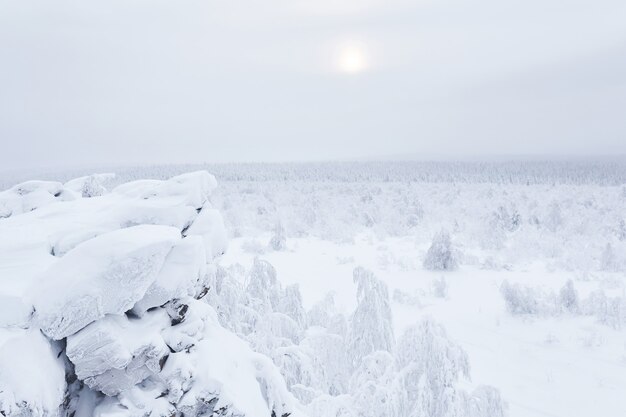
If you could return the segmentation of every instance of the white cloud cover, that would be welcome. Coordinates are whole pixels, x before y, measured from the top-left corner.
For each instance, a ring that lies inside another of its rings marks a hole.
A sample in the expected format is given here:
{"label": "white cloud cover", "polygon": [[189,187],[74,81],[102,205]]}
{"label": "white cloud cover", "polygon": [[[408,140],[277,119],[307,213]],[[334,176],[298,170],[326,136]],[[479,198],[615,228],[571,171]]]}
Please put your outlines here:
{"label": "white cloud cover", "polygon": [[[0,141],[0,165],[6,168],[122,163],[332,159],[361,157],[505,154],[601,154],[626,153],[626,121],[622,114],[626,104],[626,4],[618,0],[442,1],[373,0],[363,1],[181,1],[24,1],[0,2]],[[347,41],[363,45],[368,61],[367,70],[350,74],[337,72],[337,47]]]}

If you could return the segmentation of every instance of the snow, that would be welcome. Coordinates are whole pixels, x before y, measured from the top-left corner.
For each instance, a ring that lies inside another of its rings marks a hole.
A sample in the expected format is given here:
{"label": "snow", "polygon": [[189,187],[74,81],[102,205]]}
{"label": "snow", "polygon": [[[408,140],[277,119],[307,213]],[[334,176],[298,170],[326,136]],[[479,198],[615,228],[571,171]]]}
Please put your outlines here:
{"label": "snow", "polygon": [[203,240],[207,259],[212,260],[216,257],[225,253],[227,248],[227,236],[222,217],[218,210],[204,206],[201,210],[198,216],[193,223],[185,232],[185,236],[200,236]]}
{"label": "snow", "polygon": [[141,180],[118,186],[109,193],[104,184],[112,181],[112,175],[91,175],[64,183],[31,181],[2,192],[0,201],[9,214],[0,219],[0,412],[7,416],[114,415],[141,416],[148,412],[164,416],[180,413],[194,415],[213,409],[232,415],[263,417],[273,414],[299,416],[299,405],[288,390],[278,369],[269,358],[254,352],[246,342],[220,325],[216,312],[202,299],[215,290],[217,269],[214,260],[226,251],[226,234],[221,216],[208,200],[216,186],[215,178],[206,172],[195,172],[163,180]]}
{"label": "snow", "polygon": [[145,200],[153,199],[166,200],[176,206],[190,206],[197,209],[201,208],[206,201],[217,186],[217,182],[214,176],[205,171],[198,171],[184,174],[173,177],[166,181],[150,180],[140,180],[127,183],[114,188],[112,192],[114,193]]}
{"label": "snow", "polygon": [[147,290],[154,282],[170,250],[180,239],[180,230],[167,226],[141,225],[118,230],[100,235],[79,245],[57,261],[44,273],[32,290],[32,297],[37,325],[52,339],[61,339],[76,332],[95,320],[103,317],[107,314],[120,314],[132,308],[135,303],[143,298]]}
{"label": "snow", "polygon": [[184,239],[177,243],[168,254],[161,269],[144,295],[133,307],[133,313],[141,314],[151,308],[162,305],[170,300],[192,295],[200,283],[202,283],[207,273],[207,263],[204,245],[202,239],[196,235]]}
{"label": "snow", "polygon": [[240,166],[218,187],[213,175],[198,171],[166,179],[136,180],[142,176],[164,178],[163,172],[137,169],[118,176],[92,174],[64,182],[30,181],[0,193],[0,410],[6,415],[145,416],[192,415],[218,413],[235,416],[312,416],[407,417],[415,415],[459,417],[624,416],[626,302],[624,274],[626,187],[613,185],[620,178],[585,184],[587,171],[568,176],[573,182],[539,181],[547,172],[522,172],[520,181],[473,183],[451,173],[460,182],[413,182],[403,168],[387,165],[390,180],[375,180],[376,170],[350,173],[331,164],[311,170],[275,173],[270,166]]}
{"label": "snow", "polygon": [[58,359],[58,350],[36,329],[0,329],[0,409],[5,416],[21,415],[30,415],[39,417],[55,415],[59,405],[63,401],[65,384],[65,369],[62,359]]}
{"label": "snow", "polygon": [[48,181],[28,181],[17,185],[6,191],[0,192],[0,218],[3,218],[28,212],[55,202],[74,199],[74,194],[65,190],[62,184],[58,182]]}
{"label": "snow", "polygon": [[[544,265],[530,265],[513,270],[484,270],[478,266],[461,265],[455,272],[428,271],[421,268],[421,260],[429,248],[428,237],[421,246],[412,238],[386,238],[383,243],[361,236],[352,243],[338,243],[312,237],[290,238],[288,251],[266,253],[262,258],[275,267],[277,276],[283,282],[300,284],[304,304],[312,320],[310,309],[331,290],[335,295],[337,310],[348,313],[356,308],[356,287],[352,280],[351,268],[360,264],[372,270],[389,286],[390,292],[397,288],[408,294],[419,294],[421,304],[413,305],[395,302],[391,304],[395,334],[400,335],[422,317],[431,317],[444,326],[449,337],[465,350],[470,364],[472,386],[488,384],[498,388],[508,407],[507,415],[513,417],[542,417],[548,415],[566,417],[596,415],[618,417],[626,413],[626,403],[619,394],[626,385],[624,338],[623,330],[616,330],[592,317],[565,315],[553,317],[532,316],[519,318],[508,313],[499,288],[505,279],[512,283],[558,292],[576,273],[561,270],[547,271]],[[232,239],[222,264],[239,263],[252,267],[255,257],[243,249],[246,238]],[[574,282],[582,299],[602,282],[599,278],[586,280],[580,275]],[[447,283],[447,296],[442,298],[435,294],[433,282],[443,277]],[[414,266],[405,269],[402,262],[415,257]],[[606,274],[605,279],[623,280],[623,275]],[[308,410],[331,410],[318,404]],[[397,260],[390,264],[384,254],[393,255]],[[352,259],[347,263],[337,258]],[[333,311],[326,305],[323,311]]]}

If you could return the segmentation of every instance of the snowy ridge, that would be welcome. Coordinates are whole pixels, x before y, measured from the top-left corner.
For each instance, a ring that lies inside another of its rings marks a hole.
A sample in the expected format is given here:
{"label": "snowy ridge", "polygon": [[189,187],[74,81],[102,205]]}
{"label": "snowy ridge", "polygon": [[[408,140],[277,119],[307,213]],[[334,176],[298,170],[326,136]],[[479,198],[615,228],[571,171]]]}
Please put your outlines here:
{"label": "snowy ridge", "polygon": [[141,180],[120,185],[108,193],[104,184],[111,175],[92,175],[65,183],[32,181],[16,186],[0,194],[0,413],[5,416],[259,416],[300,416],[299,405],[289,391],[279,371],[269,358],[253,351],[247,343],[221,325],[212,306],[205,302],[208,293],[213,298],[217,279],[214,258],[226,251],[226,235],[220,213],[212,208],[209,199],[217,184],[215,178],[203,170],[163,180]]}

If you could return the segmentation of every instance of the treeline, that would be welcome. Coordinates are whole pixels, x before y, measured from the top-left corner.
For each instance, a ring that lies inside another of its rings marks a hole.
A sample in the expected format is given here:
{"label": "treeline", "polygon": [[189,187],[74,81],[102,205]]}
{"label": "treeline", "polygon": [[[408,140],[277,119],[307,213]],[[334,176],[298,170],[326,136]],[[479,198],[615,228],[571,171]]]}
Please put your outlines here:
{"label": "treeline", "polygon": [[626,158],[612,158],[576,160],[520,160],[481,162],[471,161],[391,161],[369,162],[318,162],[296,163],[230,163],[208,164],[180,164],[125,167],[95,167],[91,169],[81,169],[33,174],[5,174],[0,177],[0,189],[5,189],[18,182],[33,178],[64,181],[72,178],[97,172],[117,172],[119,183],[144,178],[165,179],[186,172],[203,169],[212,173],[221,181],[293,181],[316,182],[412,182],[435,183],[483,183],[528,185],[543,184],[558,184],[581,185],[585,184],[608,185],[620,185],[626,183]]}

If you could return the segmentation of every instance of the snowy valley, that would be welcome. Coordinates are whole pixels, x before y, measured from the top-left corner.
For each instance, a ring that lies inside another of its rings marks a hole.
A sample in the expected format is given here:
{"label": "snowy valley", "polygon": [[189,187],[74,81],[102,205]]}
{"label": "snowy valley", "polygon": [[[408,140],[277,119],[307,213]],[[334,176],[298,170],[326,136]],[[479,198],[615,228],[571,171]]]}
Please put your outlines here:
{"label": "snowy valley", "polygon": [[624,165],[528,164],[490,165],[445,163],[416,165],[388,162],[375,164],[173,166],[118,169],[115,174],[59,173],[43,174],[49,181],[24,181],[18,176],[4,178],[0,201],[0,413],[6,416],[56,416],[445,417],[625,416],[626,401],[621,394],[626,385],[626,178]]}

